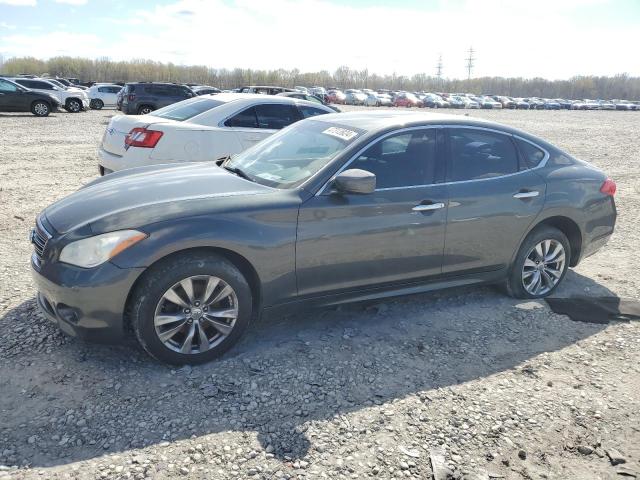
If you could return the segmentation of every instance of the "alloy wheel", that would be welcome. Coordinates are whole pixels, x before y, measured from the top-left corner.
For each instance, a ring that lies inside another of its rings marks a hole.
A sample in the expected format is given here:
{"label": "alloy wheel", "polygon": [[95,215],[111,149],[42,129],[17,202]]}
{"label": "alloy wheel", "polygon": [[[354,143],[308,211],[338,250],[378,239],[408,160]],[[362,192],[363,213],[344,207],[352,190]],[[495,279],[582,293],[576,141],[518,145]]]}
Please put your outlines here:
{"label": "alloy wheel", "polygon": [[46,116],[49,111],[49,107],[44,103],[39,103],[41,102],[34,104],[34,112],[39,116]]}
{"label": "alloy wheel", "polygon": [[526,291],[532,295],[544,295],[549,292],[557,285],[561,278],[564,271],[566,256],[564,247],[559,241],[552,239],[546,239],[535,245],[530,251],[525,259],[522,271],[522,283]]}
{"label": "alloy wheel", "polygon": [[70,102],[69,100],[68,107],[69,111],[76,113],[80,111],[81,109],[81,104],[76,100],[71,100]]}
{"label": "alloy wheel", "polygon": [[232,331],[238,317],[238,299],[232,287],[220,278],[208,275],[199,275],[186,278],[175,284],[164,293],[157,305],[154,317],[155,331],[160,341],[168,348],[176,352],[189,355],[203,353],[219,345]]}

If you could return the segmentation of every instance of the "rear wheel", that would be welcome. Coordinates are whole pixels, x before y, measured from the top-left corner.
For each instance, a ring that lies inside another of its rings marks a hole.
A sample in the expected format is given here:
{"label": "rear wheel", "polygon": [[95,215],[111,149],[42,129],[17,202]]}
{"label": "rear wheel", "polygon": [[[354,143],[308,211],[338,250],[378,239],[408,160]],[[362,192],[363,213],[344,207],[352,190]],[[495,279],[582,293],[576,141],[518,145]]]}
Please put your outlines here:
{"label": "rear wheel", "polygon": [[150,113],[154,110],[151,106],[145,105],[143,106],[141,106],[138,110],[138,114],[141,115],[145,115]]}
{"label": "rear wheel", "polygon": [[246,279],[232,263],[220,256],[201,254],[183,254],[160,264],[145,274],[132,297],[131,319],[133,328],[140,343],[147,352],[160,361],[172,364],[197,364],[209,361],[219,356],[237,342],[249,324],[252,314],[252,294]]}
{"label": "rear wheel", "polygon": [[31,112],[36,116],[40,117],[44,117],[48,116],[51,110],[50,106],[47,102],[43,101],[37,101],[32,104],[31,108]]}
{"label": "rear wheel", "polygon": [[570,244],[564,233],[554,227],[542,226],[532,231],[524,240],[518,252],[507,283],[507,290],[510,295],[516,298],[541,298],[550,295],[560,284],[566,274],[570,260],[571,254]]}
{"label": "rear wheel", "polygon": [[90,107],[93,109],[101,110],[104,106],[104,104],[102,100],[99,99],[95,99],[91,101]]}

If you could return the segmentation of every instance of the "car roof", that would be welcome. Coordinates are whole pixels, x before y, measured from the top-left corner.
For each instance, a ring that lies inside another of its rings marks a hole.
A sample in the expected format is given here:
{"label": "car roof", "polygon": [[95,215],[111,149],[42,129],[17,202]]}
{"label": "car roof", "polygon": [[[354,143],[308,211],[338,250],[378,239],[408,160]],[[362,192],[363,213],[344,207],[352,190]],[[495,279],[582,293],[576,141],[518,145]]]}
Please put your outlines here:
{"label": "car roof", "polygon": [[466,116],[450,114],[395,111],[362,111],[344,112],[313,117],[314,120],[343,125],[366,130],[371,132],[407,126],[451,124],[477,126],[496,129],[508,132],[516,132],[516,130],[504,125],[484,119]]}

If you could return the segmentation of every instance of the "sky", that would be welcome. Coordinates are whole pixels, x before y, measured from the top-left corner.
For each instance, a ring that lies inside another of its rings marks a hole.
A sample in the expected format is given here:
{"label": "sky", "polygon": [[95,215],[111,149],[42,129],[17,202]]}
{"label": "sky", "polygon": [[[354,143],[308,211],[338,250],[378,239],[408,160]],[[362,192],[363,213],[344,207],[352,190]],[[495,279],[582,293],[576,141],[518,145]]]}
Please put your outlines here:
{"label": "sky", "polygon": [[335,69],[342,65],[382,74],[412,75],[416,73],[435,75],[438,59],[442,55],[443,77],[466,78],[466,60],[469,48],[473,46],[475,59],[472,76],[540,77],[562,79],[577,75],[613,75],[623,73],[640,77],[640,0],[289,0],[0,0],[0,53],[5,59],[14,56],[31,56],[42,58],[64,55],[121,60],[140,58],[186,65],[204,65],[215,68],[298,69],[303,72]]}

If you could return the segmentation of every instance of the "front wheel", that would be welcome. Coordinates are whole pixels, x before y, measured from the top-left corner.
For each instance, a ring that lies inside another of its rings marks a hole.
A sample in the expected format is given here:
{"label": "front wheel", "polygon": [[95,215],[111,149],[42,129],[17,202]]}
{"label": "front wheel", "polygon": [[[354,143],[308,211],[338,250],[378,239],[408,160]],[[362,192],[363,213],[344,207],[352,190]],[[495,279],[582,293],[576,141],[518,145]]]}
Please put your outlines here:
{"label": "front wheel", "polygon": [[139,342],[147,352],[160,361],[171,364],[200,364],[218,357],[239,340],[252,318],[252,295],[250,287],[242,274],[231,262],[219,256],[199,253],[180,255],[161,263],[145,273],[132,297],[131,322]]}
{"label": "front wheel", "polygon": [[540,298],[548,296],[558,287],[566,274],[571,256],[570,244],[564,233],[554,227],[544,226],[535,229],[525,238],[518,252],[510,273],[507,283],[507,291],[512,297],[525,299]]}
{"label": "front wheel", "polygon": [[51,109],[48,103],[43,101],[37,101],[32,104],[31,111],[35,116],[40,117],[44,117],[48,116],[51,110]]}
{"label": "front wheel", "polygon": [[71,99],[67,101],[66,106],[66,110],[70,112],[71,113],[77,113],[81,111],[82,109],[82,104],[79,100],[75,99]]}

